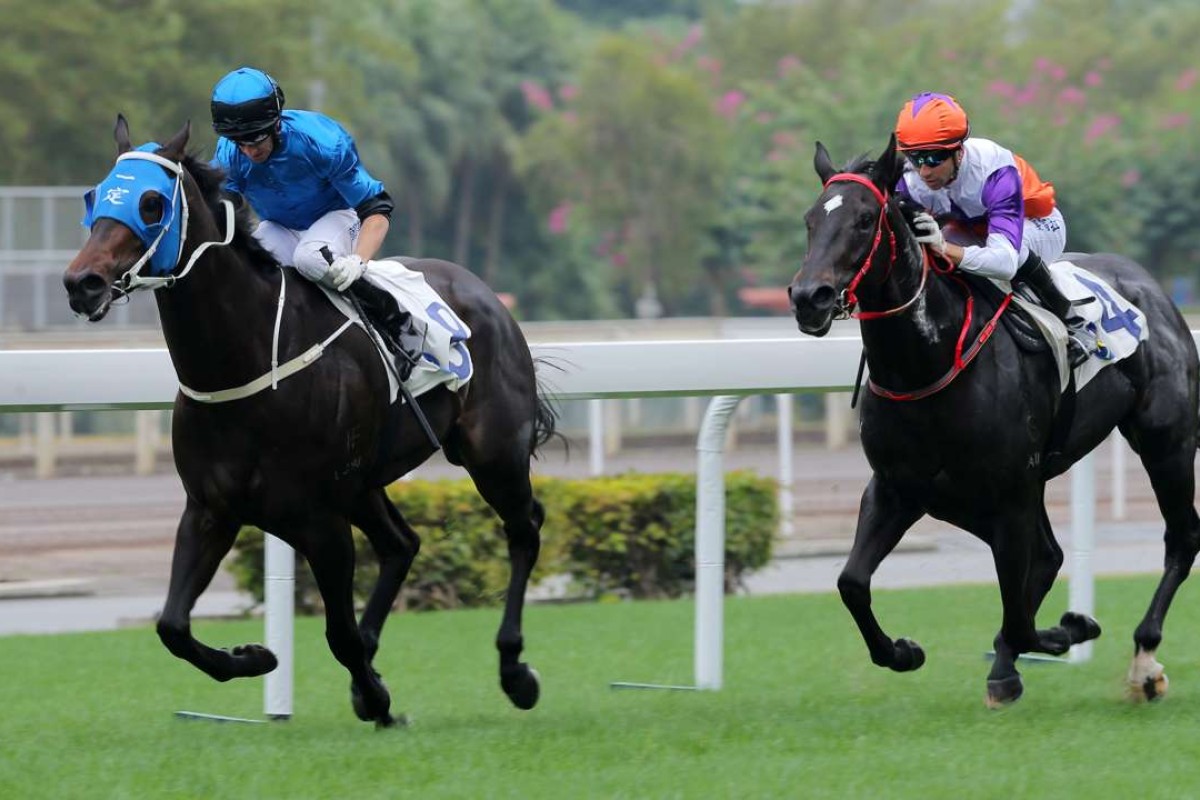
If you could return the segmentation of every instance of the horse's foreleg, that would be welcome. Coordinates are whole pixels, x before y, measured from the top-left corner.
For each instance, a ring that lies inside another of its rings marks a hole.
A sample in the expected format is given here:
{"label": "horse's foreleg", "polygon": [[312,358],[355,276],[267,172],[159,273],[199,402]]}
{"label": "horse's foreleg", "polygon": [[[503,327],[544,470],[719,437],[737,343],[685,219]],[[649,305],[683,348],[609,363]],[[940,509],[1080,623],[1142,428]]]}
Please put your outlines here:
{"label": "horse's foreleg", "polygon": [[394,720],[390,713],[390,696],[378,673],[371,666],[367,650],[355,619],[353,595],[354,547],[348,522],[340,517],[319,515],[313,517],[297,535],[297,547],[307,559],[317,583],[325,608],[327,642],[332,653],[352,676],[352,702],[356,715],[364,721],[375,721],[379,727],[392,725]]}
{"label": "horse's foreleg", "polygon": [[899,492],[872,477],[863,494],[854,542],[846,563],[838,579],[838,588],[843,602],[853,617],[868,648],[873,663],[901,672],[918,669],[925,661],[924,651],[914,641],[907,639],[892,640],[881,628],[871,608],[870,579],[882,561],[894,548],[909,528],[921,517],[923,512],[914,504],[904,499]]}
{"label": "horse's foreleg", "polygon": [[353,521],[366,535],[379,560],[379,576],[359,622],[359,628],[367,654],[368,663],[372,661],[378,649],[382,628],[419,549],[420,541],[419,537],[388,498],[383,489],[377,489],[370,492],[354,515]]}
{"label": "horse's foreleg", "polygon": [[1129,693],[1132,699],[1156,700],[1166,695],[1168,681],[1162,666],[1156,659],[1156,651],[1162,640],[1163,625],[1175,594],[1188,575],[1200,548],[1200,520],[1193,505],[1194,497],[1193,448],[1188,446],[1183,454],[1158,462],[1149,461],[1148,448],[1143,448],[1143,463],[1149,474],[1159,507],[1166,523],[1164,571],[1146,613],[1134,632],[1135,654],[1127,676]]}
{"label": "horse's foreleg", "polygon": [[275,656],[263,646],[254,644],[236,647],[229,650],[218,650],[202,644],[193,637],[190,628],[190,614],[198,597],[210,583],[223,558],[231,549],[239,528],[237,521],[220,518],[189,499],[178,527],[167,599],[157,625],[157,632],[162,642],[172,654],[192,664],[218,681],[261,675],[273,670],[277,664]]}

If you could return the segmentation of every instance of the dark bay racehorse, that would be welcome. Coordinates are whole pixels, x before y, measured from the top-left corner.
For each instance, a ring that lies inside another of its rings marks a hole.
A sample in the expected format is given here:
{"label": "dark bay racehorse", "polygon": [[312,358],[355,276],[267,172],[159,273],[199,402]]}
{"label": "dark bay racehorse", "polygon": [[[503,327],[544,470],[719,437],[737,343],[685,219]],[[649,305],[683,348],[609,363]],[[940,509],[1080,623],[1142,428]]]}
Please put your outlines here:
{"label": "dark bay racehorse", "polygon": [[[876,664],[897,671],[915,670],[924,663],[924,652],[912,639],[890,639],[871,610],[870,580],[878,566],[915,522],[927,514],[965,529],[991,546],[1001,591],[1003,616],[988,684],[989,706],[1015,701],[1023,690],[1015,659],[1023,652],[1064,653],[1071,645],[1100,635],[1094,620],[1068,612],[1056,627],[1036,629],[1036,614],[1064,559],[1044,508],[1045,483],[1094,448],[1117,426],[1142,459],[1166,524],[1164,575],[1134,636],[1135,653],[1129,676],[1131,694],[1152,699],[1166,692],[1166,676],[1155,658],[1168,608],[1200,548],[1200,521],[1194,508],[1194,462],[1198,439],[1197,351],[1185,321],[1152,277],[1133,261],[1111,254],[1071,256],[1075,263],[1101,277],[1145,313],[1150,334],[1133,355],[1101,371],[1078,395],[1065,433],[1052,434],[1058,413],[1065,407],[1052,354],[1023,352],[1002,324],[989,339],[981,335],[992,316],[976,300],[974,318],[965,328],[966,286],[956,274],[933,271],[891,192],[903,170],[893,140],[877,162],[858,159],[839,173],[820,143],[813,164],[825,188],[806,216],[809,250],[788,291],[800,331],[819,337],[856,301],[872,390],[863,394],[860,437],[874,473],[862,497],[855,541],[837,586]],[[968,356],[980,338],[985,340],[972,362]],[[965,366],[956,365],[956,348],[961,346]]]}
{"label": "dark bay racehorse", "polygon": [[[384,494],[384,486],[428,459],[434,448],[407,412],[389,404],[386,370],[370,338],[355,325],[334,339],[310,366],[252,396],[225,403],[201,403],[179,393],[174,404],[173,453],[187,496],[175,546],[169,592],[157,629],[167,648],[217,680],[262,675],[277,666],[273,653],[258,644],[216,650],[192,638],[189,614],[244,524],[253,524],[284,539],[309,561],[326,607],[326,636],[332,653],[351,675],[353,707],[362,720],[392,725],[389,693],[372,665],[383,624],[417,552],[420,538]],[[170,219],[187,227],[177,263],[155,295],[167,344],[181,385],[203,392],[241,386],[271,371],[273,323],[285,273],[289,273],[277,355],[281,364],[327,340],[345,321],[316,286],[279,266],[255,241],[240,211],[230,245],[221,247],[226,231],[221,174],[185,152],[191,126],[186,125],[164,147],[147,151],[160,161],[134,160],[125,118],[118,118],[115,135],[121,159],[112,174],[148,168],[169,188],[128,194],[137,218],[126,224],[102,216],[63,277],[73,310],[97,322],[129,287],[128,271],[150,248],[132,229]],[[441,260],[409,262],[473,331],[467,344],[475,375],[461,390],[433,389],[418,400],[451,462],[466,467],[480,493],[502,519],[512,568],[497,642],[501,686],[517,708],[531,709],[540,697],[537,673],[519,659],[523,646],[521,617],[528,578],[538,556],[544,509],[531,493],[530,457],[554,432],[554,412],[538,394],[533,361],[521,330],[493,292],[467,269]],[[380,559],[380,574],[359,623],[355,622],[352,592],[354,556],[350,524],[363,530]],[[189,261],[204,242],[217,242],[194,261]],[[180,188],[186,209],[172,196],[171,185]]]}

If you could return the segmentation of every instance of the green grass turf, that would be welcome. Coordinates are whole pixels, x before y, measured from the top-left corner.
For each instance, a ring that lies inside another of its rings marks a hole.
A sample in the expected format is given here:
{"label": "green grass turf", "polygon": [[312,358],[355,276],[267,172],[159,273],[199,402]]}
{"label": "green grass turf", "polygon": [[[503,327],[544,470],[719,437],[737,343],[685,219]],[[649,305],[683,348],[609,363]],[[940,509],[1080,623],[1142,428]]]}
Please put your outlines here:
{"label": "green grass turf", "polygon": [[[1190,797],[1200,792],[1200,614],[1190,585],[1179,595],[1160,655],[1172,680],[1171,695],[1162,703],[1131,705],[1122,698],[1133,628],[1152,594],[1151,578],[1100,581],[1097,615],[1105,630],[1088,665],[1024,664],[1025,698],[999,713],[984,709],[985,657],[999,619],[998,593],[992,585],[876,593],[875,608],[891,636],[912,636],[925,647],[929,662],[917,673],[900,675],[874,667],[836,594],[730,599],[726,606],[725,688],[718,692],[613,691],[611,680],[687,684],[692,680],[693,611],[690,601],[532,607],[526,614],[527,656],[543,675],[542,703],[532,713],[513,710],[498,688],[492,642],[500,612],[495,610],[398,615],[390,620],[377,664],[393,692],[393,710],[410,714],[410,728],[378,732],[354,718],[348,699],[348,678],[326,649],[320,620],[304,619],[297,624],[296,717],[288,723],[244,725],[181,721],[172,714],[178,708],[259,718],[263,707],[261,679],[218,684],[164,651],[150,627],[108,633],[0,638],[0,798],[352,798],[803,797],[871,798]],[[222,647],[261,639],[261,622],[197,623],[199,637]],[[1041,623],[1051,624],[1065,605],[1065,586],[1049,597]]]}

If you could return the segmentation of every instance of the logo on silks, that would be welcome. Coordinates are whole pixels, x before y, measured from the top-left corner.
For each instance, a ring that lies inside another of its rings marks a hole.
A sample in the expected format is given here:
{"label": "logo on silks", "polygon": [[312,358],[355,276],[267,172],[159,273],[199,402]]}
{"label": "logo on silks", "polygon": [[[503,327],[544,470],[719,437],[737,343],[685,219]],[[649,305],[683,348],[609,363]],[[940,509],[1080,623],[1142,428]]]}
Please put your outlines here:
{"label": "logo on silks", "polygon": [[[182,189],[179,171],[169,175],[167,168],[179,169],[178,165],[154,155],[161,145],[151,142],[119,156],[116,164],[104,180],[84,195],[85,211],[82,224],[90,229],[99,218],[112,218],[132,230],[146,249],[150,264],[150,273],[157,276],[170,274],[178,263],[186,220],[186,206],[181,210]],[[148,224],[142,220],[139,210],[142,197],[149,191],[158,192],[164,199],[162,219]]]}

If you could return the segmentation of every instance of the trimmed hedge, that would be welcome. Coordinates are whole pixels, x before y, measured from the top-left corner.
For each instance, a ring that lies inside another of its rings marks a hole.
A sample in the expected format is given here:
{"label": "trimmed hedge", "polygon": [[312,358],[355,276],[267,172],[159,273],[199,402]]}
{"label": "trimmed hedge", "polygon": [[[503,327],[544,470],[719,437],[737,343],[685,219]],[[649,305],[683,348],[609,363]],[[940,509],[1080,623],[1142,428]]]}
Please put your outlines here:
{"label": "trimmed hedge", "polygon": [[[694,583],[695,477],[689,474],[639,474],[579,480],[535,478],[533,488],[548,512],[542,531],[542,547],[532,583],[554,574],[569,575],[577,595],[588,599],[614,594],[636,598],[677,597],[690,591]],[[421,549],[398,599],[397,607],[421,610],[502,604],[509,571],[502,524],[468,479],[396,482],[387,493],[421,537]],[[744,471],[726,474],[726,590],[736,587],[744,573],[763,567],[770,559],[778,518],[776,481]],[[255,528],[244,528],[236,541],[230,568],[240,588],[263,600],[263,535]],[[354,530],[357,568],[354,589],[357,604],[364,604],[377,575],[377,559],[363,535]],[[297,556],[297,611],[310,614],[321,610],[320,596],[307,565]]]}

